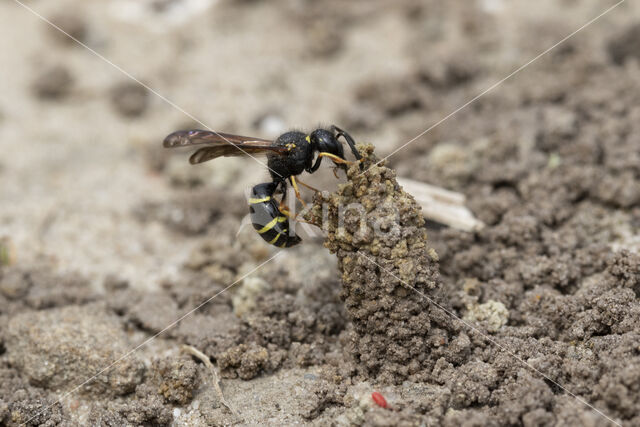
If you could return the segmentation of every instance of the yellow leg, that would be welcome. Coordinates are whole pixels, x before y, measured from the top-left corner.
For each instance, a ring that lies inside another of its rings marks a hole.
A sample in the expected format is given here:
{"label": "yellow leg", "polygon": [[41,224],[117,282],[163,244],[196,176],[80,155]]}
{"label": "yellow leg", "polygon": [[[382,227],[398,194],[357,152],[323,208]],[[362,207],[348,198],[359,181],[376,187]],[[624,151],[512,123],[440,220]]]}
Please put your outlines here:
{"label": "yellow leg", "polygon": [[291,218],[291,214],[288,207],[287,206],[283,201],[281,201],[278,208],[281,213],[286,216],[290,218]]}
{"label": "yellow leg", "polygon": [[331,159],[337,164],[343,164],[350,165],[355,163],[359,163],[363,161],[363,159],[360,159],[354,162],[355,161],[349,161],[341,158],[331,153],[325,152],[320,152],[317,157],[327,157]]}
{"label": "yellow leg", "polygon": [[298,214],[294,215],[293,216],[286,203],[280,202],[279,208],[278,208],[283,215],[291,219],[293,219],[295,220]]}
{"label": "yellow leg", "polygon": [[296,198],[300,201],[304,208],[305,207],[306,209],[306,204],[302,198],[298,188],[296,180],[294,176],[291,176],[290,179],[296,195]]}
{"label": "yellow leg", "polygon": [[297,219],[300,212],[296,213],[296,215],[292,215],[287,206],[286,205],[281,203],[279,207],[280,212],[287,217],[296,221],[297,222],[304,223],[316,226],[318,226],[318,225],[312,222],[305,220],[301,219]]}
{"label": "yellow leg", "polygon": [[317,157],[327,157],[331,159],[336,163],[345,164],[352,164],[355,162],[348,161],[337,156],[331,153],[325,152],[320,152]]}
{"label": "yellow leg", "polygon": [[309,185],[304,183],[300,180],[298,178],[297,183],[315,192],[319,192],[319,190],[318,190],[313,187],[309,186]]}

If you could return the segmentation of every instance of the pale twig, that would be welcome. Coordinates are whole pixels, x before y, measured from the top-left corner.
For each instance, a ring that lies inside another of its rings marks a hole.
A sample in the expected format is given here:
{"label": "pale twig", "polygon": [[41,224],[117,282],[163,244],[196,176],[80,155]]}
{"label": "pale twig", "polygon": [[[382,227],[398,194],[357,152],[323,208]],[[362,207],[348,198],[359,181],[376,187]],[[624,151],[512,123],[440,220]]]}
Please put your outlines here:
{"label": "pale twig", "polygon": [[182,351],[188,353],[203,362],[210,372],[211,373],[213,386],[215,390],[218,395],[221,402],[232,414],[242,420],[242,418],[231,406],[225,399],[220,385],[219,378],[216,367],[212,364],[208,356],[203,353],[194,347],[189,345],[182,345]]}
{"label": "pale twig", "polygon": [[474,217],[473,213],[465,206],[466,197],[462,194],[451,191],[418,181],[398,177],[397,181],[403,187],[405,191],[413,196],[421,207],[425,218],[451,227],[460,230],[469,232],[478,231],[484,227],[484,223]]}

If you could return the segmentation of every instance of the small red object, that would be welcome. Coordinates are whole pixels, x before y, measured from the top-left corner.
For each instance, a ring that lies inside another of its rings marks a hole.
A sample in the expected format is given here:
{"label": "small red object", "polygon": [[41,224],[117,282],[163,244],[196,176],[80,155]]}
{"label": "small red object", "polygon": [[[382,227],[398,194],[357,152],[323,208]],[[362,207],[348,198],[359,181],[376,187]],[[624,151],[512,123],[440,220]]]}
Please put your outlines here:
{"label": "small red object", "polygon": [[371,394],[371,396],[374,402],[379,406],[383,408],[387,408],[388,406],[387,402],[383,395],[380,393],[376,391]]}

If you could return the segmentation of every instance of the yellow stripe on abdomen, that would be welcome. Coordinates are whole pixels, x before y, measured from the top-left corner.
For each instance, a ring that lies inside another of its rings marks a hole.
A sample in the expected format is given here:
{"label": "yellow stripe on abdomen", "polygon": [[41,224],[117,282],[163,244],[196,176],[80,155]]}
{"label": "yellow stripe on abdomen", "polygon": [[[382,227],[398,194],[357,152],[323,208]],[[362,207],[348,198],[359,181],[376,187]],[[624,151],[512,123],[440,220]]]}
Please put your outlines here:
{"label": "yellow stripe on abdomen", "polygon": [[262,234],[268,231],[274,227],[278,221],[278,217],[274,218],[268,223],[259,230],[258,229],[258,233]]}
{"label": "yellow stripe on abdomen", "polygon": [[279,232],[272,240],[267,243],[271,244],[275,244],[278,239],[279,238],[281,234]]}

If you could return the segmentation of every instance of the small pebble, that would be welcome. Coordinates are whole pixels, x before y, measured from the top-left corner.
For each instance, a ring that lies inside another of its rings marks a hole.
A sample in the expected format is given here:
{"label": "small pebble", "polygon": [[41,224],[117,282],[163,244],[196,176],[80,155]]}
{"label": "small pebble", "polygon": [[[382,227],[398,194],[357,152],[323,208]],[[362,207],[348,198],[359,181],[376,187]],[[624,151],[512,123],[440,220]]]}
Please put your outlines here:
{"label": "small pebble", "polygon": [[78,42],[86,43],[87,39],[88,29],[83,18],[76,14],[68,13],[62,13],[51,18],[50,20],[57,28],[48,25],[47,28],[52,39],[59,43],[66,45],[78,45],[71,37],[75,38]]}
{"label": "small pebble", "polygon": [[126,81],[115,85],[111,90],[111,98],[112,104],[116,111],[123,116],[131,118],[141,116],[146,110],[148,106],[149,98],[147,89],[135,82]]}
{"label": "small pebble", "polygon": [[271,113],[267,113],[260,116],[254,120],[253,125],[254,128],[264,135],[278,135],[284,132],[286,128],[286,124],[280,115]]}
{"label": "small pebble", "polygon": [[640,59],[640,23],[636,23],[624,29],[617,35],[612,38],[607,45],[607,49],[610,57],[613,62],[618,65],[622,65],[627,58],[633,58]]}
{"label": "small pebble", "polygon": [[35,79],[33,83],[33,90],[36,96],[42,99],[53,100],[62,98],[68,95],[73,85],[73,78],[69,70],[65,67],[61,65],[56,65],[43,68],[43,69]]}

